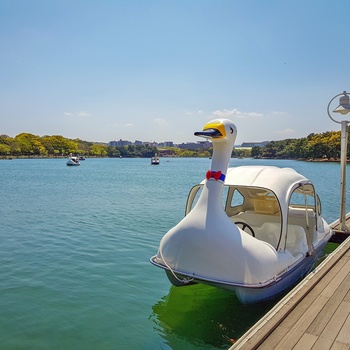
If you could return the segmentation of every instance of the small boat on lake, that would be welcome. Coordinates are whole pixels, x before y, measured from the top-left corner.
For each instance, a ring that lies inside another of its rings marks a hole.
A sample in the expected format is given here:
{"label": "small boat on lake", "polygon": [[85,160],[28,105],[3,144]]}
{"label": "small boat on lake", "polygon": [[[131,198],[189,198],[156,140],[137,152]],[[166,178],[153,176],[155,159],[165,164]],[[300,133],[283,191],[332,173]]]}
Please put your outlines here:
{"label": "small boat on lake", "polygon": [[73,156],[72,153],[71,153],[68,160],[66,164],[68,165],[66,166],[76,166],[80,165],[79,158],[78,156]]}
{"label": "small boat on lake", "polygon": [[157,154],[157,152],[154,157],[151,158],[151,165],[158,165],[160,164],[160,160]]}
{"label": "small boat on lake", "polygon": [[157,254],[151,258],[151,263],[165,270],[170,282],[176,286],[184,286],[196,283],[202,283],[234,291],[241,303],[252,303],[266,301],[275,297],[291,287],[309,273],[332,234],[332,230],[321,215],[321,203],[313,185],[307,178],[290,168],[281,168],[270,166],[252,166],[228,167],[237,131],[235,125],[228,119],[216,119],[207,123],[202,131],[194,134],[212,140],[214,151],[210,168],[202,182],[191,189],[187,202],[185,216],[180,222],[166,233],[161,240]]}
{"label": "small boat on lake", "polygon": [[80,157],[79,155],[79,161],[84,161],[86,159],[85,156],[81,155]]}

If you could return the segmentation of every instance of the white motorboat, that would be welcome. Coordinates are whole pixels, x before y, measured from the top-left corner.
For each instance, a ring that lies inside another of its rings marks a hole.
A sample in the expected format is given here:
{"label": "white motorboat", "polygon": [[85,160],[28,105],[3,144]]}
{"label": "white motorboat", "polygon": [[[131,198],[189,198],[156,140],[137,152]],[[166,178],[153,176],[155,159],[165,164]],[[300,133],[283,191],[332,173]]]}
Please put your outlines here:
{"label": "white motorboat", "polygon": [[160,160],[157,154],[157,152],[154,157],[151,158],[151,165],[158,165],[160,164]]}
{"label": "white motorboat", "polygon": [[150,259],[153,264],[165,270],[170,281],[177,286],[183,286],[195,283],[203,283],[234,291],[241,302],[250,303],[266,301],[275,297],[291,287],[305,276],[310,271],[325,245],[332,235],[332,231],[321,215],[321,203],[313,185],[307,178],[290,168],[281,168],[270,166],[244,166],[228,168],[229,163],[237,131],[235,125],[228,119],[217,119],[209,122],[202,131],[195,134],[212,140],[214,151],[210,169],[202,182],[191,189],[188,198],[185,217],[164,235],[160,242],[158,253]]}
{"label": "white motorboat", "polygon": [[79,158],[79,157],[71,155],[73,154],[71,153],[68,160],[66,164],[68,165],[66,166],[76,166],[80,165]]}

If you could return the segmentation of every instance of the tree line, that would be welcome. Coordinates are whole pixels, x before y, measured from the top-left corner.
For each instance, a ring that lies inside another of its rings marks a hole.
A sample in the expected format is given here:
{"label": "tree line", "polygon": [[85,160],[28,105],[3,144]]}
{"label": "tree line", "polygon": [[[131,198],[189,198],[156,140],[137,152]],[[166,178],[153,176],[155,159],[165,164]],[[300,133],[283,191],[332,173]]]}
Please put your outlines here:
{"label": "tree line", "polygon": [[[13,138],[6,135],[0,135],[0,157],[58,157],[67,156],[71,153],[94,157],[151,157],[156,153],[166,156],[187,157],[212,157],[213,148],[189,150],[173,147],[159,150],[155,147],[147,145],[110,146],[106,144],[102,143],[84,141],[79,139],[69,139],[60,135],[46,136],[39,136],[28,133],[21,133]],[[341,150],[341,137],[340,132],[331,131],[317,134],[311,134],[304,138],[292,139],[287,139],[279,141],[271,141],[263,147],[254,147],[251,149],[241,149],[237,148],[232,151],[232,157],[278,158],[289,159],[339,159]],[[349,157],[349,142],[347,153]]]}
{"label": "tree line", "polygon": [[0,157],[67,157],[70,153],[93,157],[126,157],[124,158],[146,157],[150,158],[157,153],[161,155],[180,157],[210,157],[212,154],[212,149],[199,149],[195,150],[181,149],[175,147],[171,147],[160,150],[153,146],[145,145],[110,146],[104,143],[90,142],[79,139],[69,139],[60,135],[46,136],[39,136],[28,133],[21,133],[13,138],[7,135],[0,135]]}
{"label": "tree line", "polygon": [[[341,131],[329,131],[327,132],[315,134],[316,133],[309,134],[307,137],[295,139],[287,139],[279,141],[271,141],[263,147],[253,147],[251,153],[251,157],[264,158],[300,159],[319,159],[336,160],[340,158],[341,152]],[[347,153],[347,157],[349,157],[349,143],[348,141]]]}
{"label": "tree line", "polygon": [[39,136],[28,133],[21,133],[13,138],[6,135],[0,135],[0,156],[29,157],[57,157],[68,156],[70,153],[94,157],[151,157],[157,152],[157,148],[145,145],[136,146],[132,145],[124,147],[112,147],[102,143],[84,141],[79,139],[69,139],[60,135],[46,136]]}

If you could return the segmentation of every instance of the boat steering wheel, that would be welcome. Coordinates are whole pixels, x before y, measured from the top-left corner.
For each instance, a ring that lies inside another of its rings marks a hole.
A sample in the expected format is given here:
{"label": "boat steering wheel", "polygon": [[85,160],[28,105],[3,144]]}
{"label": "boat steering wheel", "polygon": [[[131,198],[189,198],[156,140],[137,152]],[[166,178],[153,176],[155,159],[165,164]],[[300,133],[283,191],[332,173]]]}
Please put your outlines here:
{"label": "boat steering wheel", "polygon": [[[241,226],[241,228],[244,232],[246,227],[247,229],[248,227],[248,229],[253,237],[255,237],[255,233],[252,227],[248,224],[244,222],[243,222],[238,221],[234,223],[238,226]],[[248,231],[247,233],[249,233]]]}

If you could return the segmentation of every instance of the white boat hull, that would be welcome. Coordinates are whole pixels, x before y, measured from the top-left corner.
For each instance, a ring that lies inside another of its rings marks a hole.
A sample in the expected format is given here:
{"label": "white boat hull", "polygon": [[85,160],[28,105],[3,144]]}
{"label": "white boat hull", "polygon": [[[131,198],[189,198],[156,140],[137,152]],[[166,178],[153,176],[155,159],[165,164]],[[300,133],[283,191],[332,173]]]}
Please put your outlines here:
{"label": "white boat hull", "polygon": [[311,271],[321,254],[327,242],[325,241],[319,245],[312,255],[307,256],[275,279],[271,279],[268,283],[263,283],[260,285],[241,285],[224,281],[209,279],[202,277],[194,277],[191,275],[182,273],[179,271],[172,271],[181,279],[186,279],[191,282],[186,283],[182,283],[174,277],[173,273],[165,266],[156,261],[156,256],[153,256],[150,260],[153,265],[164,269],[169,280],[174,286],[187,286],[193,284],[207,284],[219,288],[235,292],[238,299],[244,304],[249,304],[269,301],[275,298],[292,287],[300,281]]}

